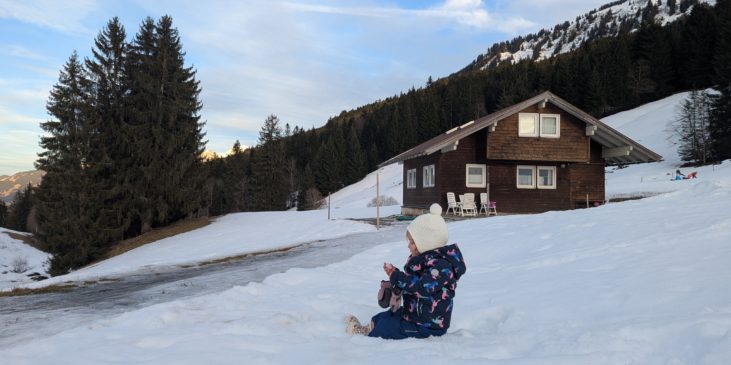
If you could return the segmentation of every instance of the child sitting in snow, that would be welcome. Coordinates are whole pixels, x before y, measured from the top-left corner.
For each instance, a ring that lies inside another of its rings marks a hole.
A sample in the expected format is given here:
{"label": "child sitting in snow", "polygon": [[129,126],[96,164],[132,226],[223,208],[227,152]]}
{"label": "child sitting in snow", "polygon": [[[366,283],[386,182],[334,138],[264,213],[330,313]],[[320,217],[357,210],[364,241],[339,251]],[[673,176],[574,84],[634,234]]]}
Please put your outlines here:
{"label": "child sitting in snow", "polygon": [[401,289],[403,294],[403,307],[394,312],[389,309],[374,316],[369,324],[365,326],[361,325],[357,318],[351,315],[346,318],[348,334],[358,334],[389,339],[402,339],[411,337],[424,338],[431,336],[440,336],[446,333],[449,326],[457,282],[467,269],[461,253],[456,244],[445,246],[448,238],[447,226],[441,215],[442,207],[435,203],[430,208],[430,213],[419,216],[408,226],[406,236],[410,253],[402,273],[390,263],[384,263],[383,268],[393,287]]}

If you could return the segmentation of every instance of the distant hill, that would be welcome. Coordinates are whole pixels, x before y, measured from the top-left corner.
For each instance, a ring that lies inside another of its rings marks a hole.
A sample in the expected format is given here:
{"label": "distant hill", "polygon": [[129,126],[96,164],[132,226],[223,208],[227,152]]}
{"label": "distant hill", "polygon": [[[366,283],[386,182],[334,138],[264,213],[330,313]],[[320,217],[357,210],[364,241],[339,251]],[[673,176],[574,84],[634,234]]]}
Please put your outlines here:
{"label": "distant hill", "polygon": [[654,22],[663,26],[676,21],[684,15],[690,14],[695,4],[704,3],[711,5],[715,4],[715,0],[620,0],[609,3],[581,16],[577,16],[574,21],[566,21],[549,29],[543,29],[537,33],[517,37],[512,40],[493,44],[485,53],[480,55],[460,72],[479,69],[484,70],[495,67],[506,62],[514,63],[524,60],[538,61],[547,59],[560,54],[568,53],[580,47],[597,39],[616,36],[623,32],[633,32],[639,29],[644,19],[653,18]]}
{"label": "distant hill", "polygon": [[40,183],[45,172],[38,170],[30,171],[20,172],[10,176],[4,175],[0,177],[0,200],[1,200],[9,204],[15,197],[17,191],[22,189],[30,183],[34,186],[38,186]]}

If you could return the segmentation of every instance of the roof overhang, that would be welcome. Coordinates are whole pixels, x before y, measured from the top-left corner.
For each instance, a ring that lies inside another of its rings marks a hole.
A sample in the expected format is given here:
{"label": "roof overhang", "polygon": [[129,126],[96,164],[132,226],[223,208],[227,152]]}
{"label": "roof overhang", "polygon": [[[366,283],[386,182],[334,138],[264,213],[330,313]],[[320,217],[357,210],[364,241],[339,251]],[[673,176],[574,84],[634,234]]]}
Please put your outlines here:
{"label": "roof overhang", "polygon": [[533,105],[540,104],[543,108],[548,101],[586,123],[586,135],[603,147],[603,156],[608,165],[639,163],[661,161],[662,157],[600,121],[550,92],[546,91],[522,102],[454,128],[398,155],[380,164],[379,168],[397,162],[401,162],[440,151],[444,153],[455,150],[460,140],[480,130],[487,128],[490,132],[494,131],[500,121]]}

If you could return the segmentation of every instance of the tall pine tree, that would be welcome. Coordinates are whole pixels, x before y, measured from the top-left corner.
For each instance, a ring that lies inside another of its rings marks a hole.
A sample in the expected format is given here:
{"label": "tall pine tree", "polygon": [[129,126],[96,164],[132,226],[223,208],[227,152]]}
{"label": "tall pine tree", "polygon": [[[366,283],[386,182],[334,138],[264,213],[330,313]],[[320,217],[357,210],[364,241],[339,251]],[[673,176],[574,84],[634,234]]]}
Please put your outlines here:
{"label": "tall pine tree", "polygon": [[731,158],[731,15],[731,0],[718,0],[716,7],[716,14],[726,14],[726,16],[720,15],[719,32],[714,61],[713,63],[715,72],[714,84],[719,93],[716,97],[713,106],[712,117],[710,125],[710,130],[713,147],[714,158],[718,161]]}
{"label": "tall pine tree", "polygon": [[42,123],[41,127],[48,135],[41,138],[41,146],[44,150],[40,155],[35,167],[46,172],[38,190],[36,202],[39,229],[38,237],[49,249],[53,255],[49,272],[54,275],[62,274],[73,268],[77,268],[98,257],[101,252],[99,240],[101,233],[97,221],[101,209],[95,199],[93,177],[88,173],[93,162],[90,156],[94,154],[90,148],[95,116],[91,93],[92,86],[87,77],[75,51],[65,65],[60,74],[58,83],[52,88],[47,106],[48,113],[55,119]]}
{"label": "tall pine tree", "polygon": [[6,221],[8,214],[8,209],[4,201],[0,200],[0,227],[7,227],[6,225]]}
{"label": "tall pine tree", "polygon": [[200,91],[199,83],[195,78],[195,69],[185,66],[184,55],[178,32],[172,25],[172,18],[164,15],[156,24],[148,17],[143,23],[131,47],[129,70],[131,85],[129,118],[132,144],[130,149],[139,169],[132,183],[136,209],[133,221],[138,223],[141,232],[193,215],[201,207],[205,197],[203,186],[204,180],[201,156],[205,143],[199,113],[201,105],[198,99]]}
{"label": "tall pine tree", "polygon": [[103,235],[96,238],[101,245],[124,239],[124,234],[130,223],[129,211],[132,207],[132,198],[130,182],[132,177],[125,175],[135,167],[127,150],[129,136],[125,127],[124,121],[127,95],[130,89],[126,70],[128,47],[126,40],[126,31],[116,16],[108,22],[106,26],[96,37],[92,51],[93,57],[85,61],[89,79],[93,86],[90,96],[94,106],[94,115],[91,121],[92,133],[89,140],[91,152],[88,172],[89,178],[91,199],[99,205],[98,216],[94,218]]}
{"label": "tall pine tree", "polygon": [[253,206],[254,210],[285,210],[287,199],[289,193],[285,162],[286,162],[284,146],[281,140],[282,134],[279,118],[274,115],[270,115],[266,119],[259,134],[259,142],[256,159],[252,161],[252,182]]}

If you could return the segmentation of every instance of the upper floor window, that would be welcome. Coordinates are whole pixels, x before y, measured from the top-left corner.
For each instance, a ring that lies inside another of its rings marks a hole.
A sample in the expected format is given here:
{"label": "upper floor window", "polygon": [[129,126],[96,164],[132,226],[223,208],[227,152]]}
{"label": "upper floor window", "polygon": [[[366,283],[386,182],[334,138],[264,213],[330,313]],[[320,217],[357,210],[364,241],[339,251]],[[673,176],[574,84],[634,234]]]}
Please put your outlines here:
{"label": "upper floor window", "polygon": [[408,170],[407,171],[407,187],[408,189],[412,189],[416,188],[416,169],[410,169]]}
{"label": "upper floor window", "polygon": [[558,138],[560,135],[560,114],[554,114],[523,113],[519,113],[519,124],[518,133],[520,137],[535,137]]}
{"label": "upper floor window", "polygon": [[537,137],[538,135],[539,114],[535,113],[519,113],[519,137]]}
{"label": "upper floor window", "polygon": [[431,164],[433,165],[424,166],[423,169],[423,187],[434,187],[435,185],[435,165]]}
{"label": "upper floor window", "polygon": [[540,137],[557,138],[560,136],[560,115],[556,114],[540,114]]}
{"label": "upper floor window", "polygon": [[466,164],[466,187],[477,188],[482,188],[486,187],[486,165],[476,164]]}

